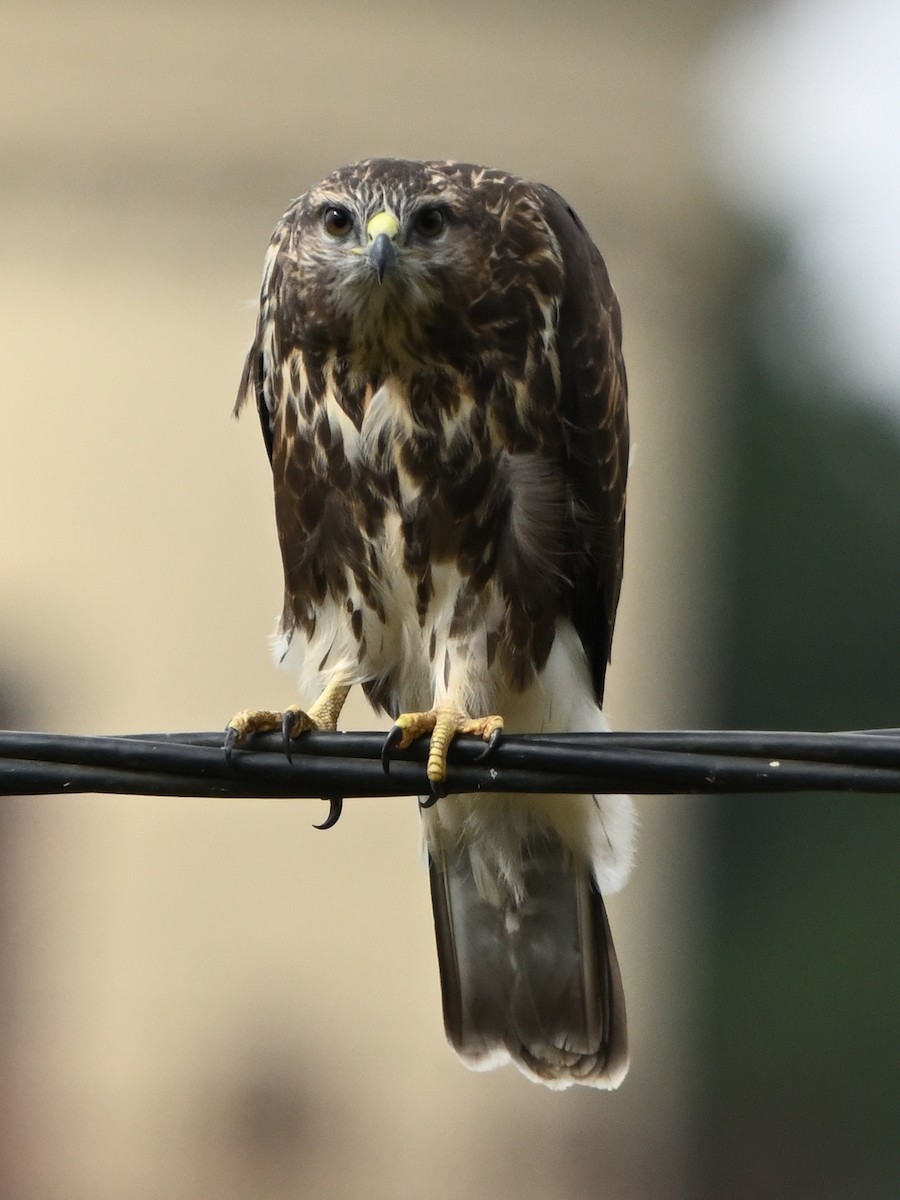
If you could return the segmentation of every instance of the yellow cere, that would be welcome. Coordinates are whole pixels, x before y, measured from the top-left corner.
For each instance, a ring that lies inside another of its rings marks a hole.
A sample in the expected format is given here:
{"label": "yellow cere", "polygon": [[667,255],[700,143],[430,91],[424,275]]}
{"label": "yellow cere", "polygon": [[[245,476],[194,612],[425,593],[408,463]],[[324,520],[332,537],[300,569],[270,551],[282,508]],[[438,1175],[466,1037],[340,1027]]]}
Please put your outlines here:
{"label": "yellow cere", "polygon": [[366,231],[369,241],[373,241],[381,234],[385,234],[392,240],[398,235],[400,227],[396,217],[389,212],[383,210],[372,217],[367,224]]}

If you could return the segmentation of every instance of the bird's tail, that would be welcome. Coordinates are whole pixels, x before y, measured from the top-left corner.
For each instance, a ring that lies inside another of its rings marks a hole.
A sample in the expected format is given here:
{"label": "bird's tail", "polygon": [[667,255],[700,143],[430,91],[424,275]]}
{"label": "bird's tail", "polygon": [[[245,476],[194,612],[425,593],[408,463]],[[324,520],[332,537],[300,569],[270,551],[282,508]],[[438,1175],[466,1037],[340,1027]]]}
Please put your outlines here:
{"label": "bird's tail", "polygon": [[446,843],[430,847],[430,876],[447,1039],[467,1065],[475,1069],[489,1069],[511,1060],[528,1077],[559,1090],[575,1083],[613,1089],[623,1080],[628,1064],[626,1017],[620,974],[603,901],[586,863],[580,863],[551,830],[534,831],[521,842],[517,886],[480,887],[468,845],[450,849]]}

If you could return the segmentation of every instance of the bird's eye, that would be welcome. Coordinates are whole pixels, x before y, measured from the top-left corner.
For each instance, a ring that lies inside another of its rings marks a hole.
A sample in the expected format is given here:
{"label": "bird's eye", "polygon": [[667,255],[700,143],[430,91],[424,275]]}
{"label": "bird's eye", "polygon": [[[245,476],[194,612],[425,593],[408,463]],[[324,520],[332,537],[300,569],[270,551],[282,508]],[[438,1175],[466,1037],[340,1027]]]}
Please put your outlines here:
{"label": "bird's eye", "polygon": [[443,231],[445,224],[445,215],[441,208],[429,207],[421,210],[416,216],[414,224],[416,232],[420,235],[427,238],[435,238]]}
{"label": "bird's eye", "polygon": [[333,237],[342,237],[349,233],[352,228],[352,218],[347,210],[339,206],[331,205],[324,209],[322,220],[325,231]]}

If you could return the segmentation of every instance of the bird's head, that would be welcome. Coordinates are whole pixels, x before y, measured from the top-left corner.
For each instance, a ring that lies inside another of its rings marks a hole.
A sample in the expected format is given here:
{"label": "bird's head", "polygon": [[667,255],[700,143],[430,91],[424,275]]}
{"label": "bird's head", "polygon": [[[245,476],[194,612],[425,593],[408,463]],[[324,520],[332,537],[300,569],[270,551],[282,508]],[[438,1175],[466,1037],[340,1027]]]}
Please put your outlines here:
{"label": "bird's head", "polygon": [[445,311],[463,315],[488,286],[491,272],[490,258],[500,219],[490,203],[490,195],[473,187],[472,168],[453,164],[376,159],[340,169],[298,199],[284,217],[288,235],[281,245],[285,282],[310,320],[320,314],[322,327],[347,329],[350,340],[368,355],[427,358],[427,336]]}

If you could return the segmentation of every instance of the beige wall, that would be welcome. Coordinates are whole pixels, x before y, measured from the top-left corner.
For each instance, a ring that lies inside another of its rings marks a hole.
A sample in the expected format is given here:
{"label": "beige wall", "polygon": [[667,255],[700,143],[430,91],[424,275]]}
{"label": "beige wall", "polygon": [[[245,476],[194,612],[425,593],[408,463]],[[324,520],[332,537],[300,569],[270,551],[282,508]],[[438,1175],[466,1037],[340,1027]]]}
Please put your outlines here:
{"label": "beige wall", "polygon": [[[689,724],[704,714],[714,553],[706,536],[715,510],[715,351],[702,338],[727,262],[728,232],[707,195],[697,165],[688,89],[712,16],[623,5],[386,5],[29,3],[3,5],[0,296],[4,386],[0,409],[0,655],[31,686],[32,721],[57,730],[95,733],[219,728],[238,707],[289,702],[293,685],[270,666],[265,641],[279,605],[279,568],[264,454],[254,419],[229,421],[267,236],[288,200],[333,166],[372,153],[455,156],[502,166],[554,183],[582,213],[605,253],[624,308],[635,442],[626,582],[608,703],[619,727]],[[413,801],[352,802],[336,831],[315,834],[316,802],[229,802],[113,797],[59,797],[3,802],[3,1136],[0,1187],[17,1200],[232,1196],[681,1196],[689,1148],[692,974],[703,952],[691,879],[702,831],[681,801],[644,801],[642,852],[633,882],[611,908],[633,1020],[634,1068],[620,1094],[550,1094],[509,1073],[470,1075],[444,1046],[427,890]],[[359,701],[345,723],[370,728],[373,720]]]}

